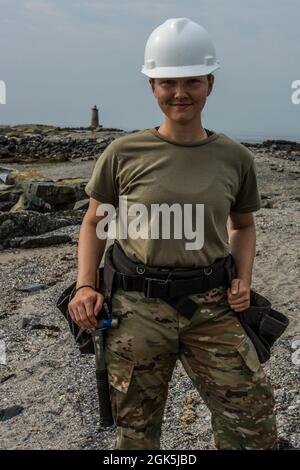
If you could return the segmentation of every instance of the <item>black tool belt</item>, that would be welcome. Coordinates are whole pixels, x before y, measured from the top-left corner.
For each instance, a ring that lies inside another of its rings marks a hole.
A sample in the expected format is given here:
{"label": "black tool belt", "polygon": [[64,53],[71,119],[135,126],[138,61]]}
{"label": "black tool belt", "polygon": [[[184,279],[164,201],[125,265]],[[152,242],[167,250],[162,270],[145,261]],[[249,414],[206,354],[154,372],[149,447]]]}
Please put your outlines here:
{"label": "black tool belt", "polygon": [[220,286],[228,287],[235,275],[234,260],[232,255],[219,259],[214,263],[204,268],[188,269],[177,269],[149,267],[140,263],[136,263],[127,257],[119,245],[115,243],[109,247],[106,253],[104,273],[104,283],[108,290],[106,297],[111,298],[111,293],[110,289],[120,288],[126,291],[136,291],[143,292],[146,298],[159,298],[163,299],[176,309],[179,313],[190,319],[197,308],[197,304],[187,297],[194,294],[199,294]]}
{"label": "black tool belt", "polygon": [[[161,298],[169,304],[180,314],[190,319],[198,307],[196,303],[189,298],[190,295],[202,293],[214,288],[222,286],[226,288],[230,286],[232,280],[236,275],[234,260],[232,255],[219,259],[211,265],[204,268],[194,269],[182,269],[156,268],[137,263],[128,258],[116,242],[108,248],[105,258],[104,272],[105,298],[110,302],[114,291],[118,288],[128,291],[142,291],[147,298]],[[271,308],[270,302],[264,297],[251,289],[250,294],[250,307],[243,311],[238,313],[237,317],[255,346],[260,362],[264,364],[270,357],[270,350],[276,340],[282,335],[289,323],[288,317]]]}

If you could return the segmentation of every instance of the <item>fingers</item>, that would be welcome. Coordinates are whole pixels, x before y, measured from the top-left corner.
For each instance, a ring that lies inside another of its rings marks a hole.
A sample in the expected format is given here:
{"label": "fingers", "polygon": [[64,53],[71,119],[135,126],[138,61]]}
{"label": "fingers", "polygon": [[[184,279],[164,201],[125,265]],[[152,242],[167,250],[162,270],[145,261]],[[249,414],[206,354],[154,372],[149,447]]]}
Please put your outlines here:
{"label": "fingers", "polygon": [[238,279],[234,279],[231,284],[231,286],[227,291],[228,298],[228,302],[232,310],[237,311],[235,312],[240,312],[246,309],[250,306],[250,287],[243,282],[242,280]]}
{"label": "fingers", "polygon": [[74,315],[75,313],[74,321],[77,323],[80,328],[85,329],[91,329],[91,330],[95,329],[95,328],[91,322],[89,320],[84,305],[79,305],[78,307],[74,309]]}
{"label": "fingers", "polygon": [[100,311],[103,301],[101,301],[101,296],[103,299],[103,296],[92,289],[89,288],[80,290],[75,296],[69,304],[68,308],[70,315],[73,320],[81,329],[85,329],[94,330],[97,326],[97,321],[95,313],[95,305]]}
{"label": "fingers", "polygon": [[231,294],[235,295],[239,295],[241,288],[241,281],[238,279],[233,279],[231,283],[230,289],[229,289]]}
{"label": "fingers", "polygon": [[247,296],[245,297],[241,297],[238,299],[234,301],[231,301],[228,297],[228,302],[232,310],[237,311],[242,311],[246,309],[250,306],[250,300]]}
{"label": "fingers", "polygon": [[245,302],[235,305],[230,305],[231,309],[235,311],[236,312],[240,312],[247,309],[250,305],[250,302],[246,302],[245,300]]}
{"label": "fingers", "polygon": [[104,300],[104,296],[101,294],[99,294],[98,293],[96,302],[94,306],[94,314],[97,318],[97,316],[101,310],[103,305]]}
{"label": "fingers", "polygon": [[90,301],[86,301],[82,307],[81,305],[80,314],[81,312],[81,317],[83,321],[87,327],[87,329],[95,329],[97,326],[97,321],[94,314],[94,302]]}

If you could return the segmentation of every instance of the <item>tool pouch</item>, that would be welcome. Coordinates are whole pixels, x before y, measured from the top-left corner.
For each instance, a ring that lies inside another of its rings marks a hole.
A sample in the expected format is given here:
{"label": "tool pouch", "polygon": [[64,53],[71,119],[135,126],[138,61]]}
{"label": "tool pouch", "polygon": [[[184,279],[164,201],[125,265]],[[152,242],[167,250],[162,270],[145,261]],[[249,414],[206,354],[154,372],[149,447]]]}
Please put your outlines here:
{"label": "tool pouch", "polygon": [[[56,306],[60,311],[68,322],[70,330],[81,353],[84,354],[94,354],[94,347],[92,335],[86,330],[81,329],[72,319],[69,313],[68,308],[69,303],[75,295],[76,285],[76,281],[75,281],[65,289],[59,297],[56,303]],[[103,280],[103,268],[99,268],[97,272],[97,276],[96,291],[103,293],[103,289],[99,287],[99,279]],[[101,313],[100,311],[99,315],[100,317]]]}
{"label": "tool pouch", "polygon": [[238,314],[239,320],[255,347],[260,361],[261,363],[265,363],[270,358],[271,348],[277,339],[283,334],[289,323],[288,318],[283,314],[271,308],[270,302],[264,297],[251,289],[250,294],[250,307]]}

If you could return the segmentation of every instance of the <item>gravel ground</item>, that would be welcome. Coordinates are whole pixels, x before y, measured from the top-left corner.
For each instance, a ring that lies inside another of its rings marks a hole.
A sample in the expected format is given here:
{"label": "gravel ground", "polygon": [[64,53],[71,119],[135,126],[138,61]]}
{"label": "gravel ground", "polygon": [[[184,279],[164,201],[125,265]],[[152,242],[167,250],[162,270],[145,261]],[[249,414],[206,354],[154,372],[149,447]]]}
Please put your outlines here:
{"label": "gravel ground", "polygon": [[[0,423],[0,449],[113,449],[116,429],[99,430],[98,408],[94,376],[94,357],[81,356],[74,344],[65,322],[55,305],[55,301],[63,289],[76,278],[76,255],[79,226],[71,226],[62,230],[72,236],[73,241],[68,244],[25,250],[5,250],[0,253],[0,280],[2,288],[0,318],[0,340],[6,347],[6,364],[0,364],[0,378],[1,386],[0,409],[18,405],[23,407],[22,412],[13,418]],[[281,449],[300,448],[300,431],[299,427],[300,399],[299,387],[300,359],[295,343],[298,339],[300,351],[300,327],[299,316],[300,298],[298,281],[300,248],[299,243],[299,170],[297,163],[261,152],[256,152],[256,160],[260,190],[272,204],[273,208],[264,208],[256,213],[257,233],[257,253],[253,276],[253,288],[267,297],[277,309],[288,315],[291,323],[288,329],[273,349],[272,359],[264,366],[275,390],[278,425]],[[177,363],[170,386],[162,433],[162,449],[214,449],[210,422],[210,414],[185,373],[180,363]],[[70,177],[90,177],[95,161],[62,163],[53,165],[29,165],[33,169],[53,178]],[[30,293],[22,292],[15,289],[30,283],[46,284],[46,289]]]}

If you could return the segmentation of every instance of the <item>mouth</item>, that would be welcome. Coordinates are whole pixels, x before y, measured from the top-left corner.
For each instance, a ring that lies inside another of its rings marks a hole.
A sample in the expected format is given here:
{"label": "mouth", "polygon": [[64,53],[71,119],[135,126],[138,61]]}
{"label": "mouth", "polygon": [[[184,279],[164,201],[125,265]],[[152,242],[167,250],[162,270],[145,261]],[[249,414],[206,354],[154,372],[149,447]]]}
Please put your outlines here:
{"label": "mouth", "polygon": [[171,106],[176,107],[178,109],[185,109],[189,107],[190,105],[191,107],[191,103],[171,103]]}

